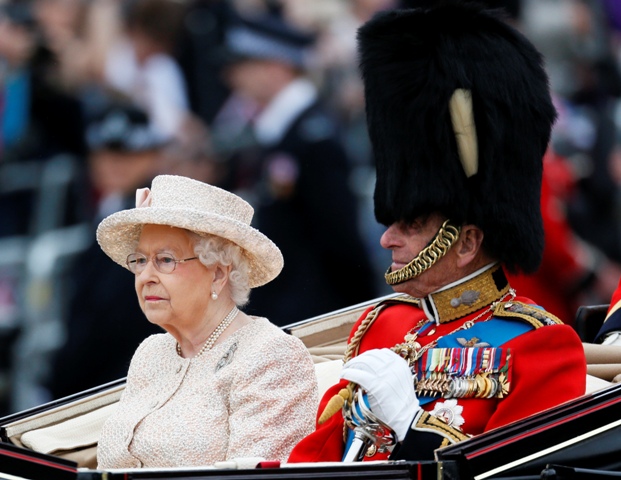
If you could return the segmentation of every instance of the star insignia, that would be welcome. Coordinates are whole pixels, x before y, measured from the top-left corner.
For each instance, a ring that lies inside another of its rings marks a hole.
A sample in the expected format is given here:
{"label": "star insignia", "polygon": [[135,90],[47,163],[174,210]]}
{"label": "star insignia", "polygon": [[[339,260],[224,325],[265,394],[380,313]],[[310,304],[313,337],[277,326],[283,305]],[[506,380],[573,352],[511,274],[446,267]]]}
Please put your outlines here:
{"label": "star insignia", "polygon": [[445,401],[436,403],[433,409],[430,413],[436,417],[442,420],[451,427],[461,430],[462,425],[466,422],[462,415],[463,410],[463,406],[459,405],[458,404],[456,399],[448,399]]}

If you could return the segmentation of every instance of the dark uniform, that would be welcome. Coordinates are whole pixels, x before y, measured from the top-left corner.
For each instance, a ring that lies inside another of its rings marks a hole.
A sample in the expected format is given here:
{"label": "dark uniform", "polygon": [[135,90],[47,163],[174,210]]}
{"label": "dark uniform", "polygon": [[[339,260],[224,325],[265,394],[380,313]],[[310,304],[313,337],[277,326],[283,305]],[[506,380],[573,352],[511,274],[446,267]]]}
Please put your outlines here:
{"label": "dark uniform", "polygon": [[356,201],[348,184],[349,170],[346,156],[337,137],[336,124],[322,110],[316,102],[302,112],[277,144],[266,147],[260,158],[261,170],[256,217],[256,227],[270,237],[282,250],[285,261],[284,271],[273,282],[252,292],[250,308],[278,324],[282,325],[357,303],[373,298],[372,275],[367,253],[361,241]]}
{"label": "dark uniform", "polygon": [[[609,343],[610,342],[616,345],[620,342],[619,338],[621,333],[621,279],[611,298],[604,322],[597,334],[595,338],[595,342],[600,343],[604,342]],[[614,338],[606,338],[614,334]]]}
{"label": "dark uniform", "polygon": [[[226,47],[231,69],[244,62],[267,69],[274,62],[287,71],[287,82],[280,81],[274,93],[270,87],[269,99],[262,98],[260,111],[251,113],[248,118],[241,118],[239,104],[230,100],[214,122],[215,147],[222,151],[233,150],[228,161],[230,176],[223,186],[248,200],[255,209],[254,226],[270,237],[281,248],[284,258],[284,270],[274,281],[252,292],[246,313],[265,316],[278,325],[284,325],[376,297],[369,252],[365,249],[358,223],[358,205],[350,184],[350,165],[340,138],[336,121],[321,104],[316,87],[303,73],[305,55],[312,44],[312,38],[287,25],[279,16],[239,18],[238,23],[232,23],[226,35]],[[234,91],[234,99],[253,95],[245,92]],[[262,80],[258,89],[266,89]]]}

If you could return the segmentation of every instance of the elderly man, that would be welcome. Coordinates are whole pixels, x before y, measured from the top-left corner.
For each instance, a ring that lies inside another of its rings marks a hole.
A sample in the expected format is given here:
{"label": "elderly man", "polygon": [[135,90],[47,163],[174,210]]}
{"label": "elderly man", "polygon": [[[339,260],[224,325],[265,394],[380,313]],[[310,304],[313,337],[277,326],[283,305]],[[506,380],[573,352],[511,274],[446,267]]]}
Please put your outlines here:
{"label": "elderly man", "polygon": [[543,158],[555,116],[540,53],[519,33],[489,11],[470,3],[450,1],[427,8],[382,12],[358,30],[359,50],[366,97],[368,126],[377,162],[377,180],[374,200],[377,220],[388,227],[380,243],[392,252],[392,264],[384,277],[394,290],[405,295],[380,303],[363,314],[351,332],[340,383],[329,390],[320,404],[317,430],[297,445],[288,461],[343,461],[391,459],[432,459],[434,450],[554,406],[584,393],[586,366],[582,346],[574,330],[511,288],[504,271],[535,272],[542,258],[543,230],[539,204]]}

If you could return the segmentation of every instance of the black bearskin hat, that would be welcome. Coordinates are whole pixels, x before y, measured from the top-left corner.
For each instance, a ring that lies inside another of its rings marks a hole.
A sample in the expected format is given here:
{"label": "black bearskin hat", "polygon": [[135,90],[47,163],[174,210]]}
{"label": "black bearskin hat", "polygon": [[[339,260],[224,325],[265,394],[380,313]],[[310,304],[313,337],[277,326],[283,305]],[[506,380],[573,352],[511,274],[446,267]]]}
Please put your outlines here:
{"label": "black bearskin hat", "polygon": [[[543,228],[540,207],[540,194],[544,155],[556,115],[541,55],[527,39],[504,21],[497,13],[473,1],[444,0],[430,7],[387,11],[378,14],[358,30],[360,64],[365,90],[368,127],[377,167],[377,177],[374,197],[376,219],[385,226],[399,221],[410,222],[419,216],[437,212],[442,213],[456,225],[475,224],[484,231],[484,249],[512,271],[533,272],[539,267],[543,250]],[[467,176],[461,162],[459,147],[449,105],[456,90],[465,92],[471,103],[475,128],[476,173]]]}

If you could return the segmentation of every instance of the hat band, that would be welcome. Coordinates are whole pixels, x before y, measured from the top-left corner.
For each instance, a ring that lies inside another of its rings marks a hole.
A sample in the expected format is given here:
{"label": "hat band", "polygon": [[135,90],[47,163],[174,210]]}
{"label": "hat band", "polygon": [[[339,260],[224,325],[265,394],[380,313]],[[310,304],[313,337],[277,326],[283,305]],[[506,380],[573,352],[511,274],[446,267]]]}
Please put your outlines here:
{"label": "hat band", "polygon": [[279,60],[293,65],[297,67],[303,67],[305,62],[305,53],[303,48],[290,45],[283,41],[256,33],[249,29],[239,28],[234,28],[228,34],[227,39],[233,52],[243,57],[270,59]]}
{"label": "hat band", "polygon": [[395,285],[404,282],[420,275],[436,263],[439,259],[443,257],[454,244],[458,238],[461,231],[461,227],[456,227],[450,224],[450,220],[446,220],[442,225],[429,245],[422,250],[412,261],[400,269],[393,272],[391,272],[390,266],[385,275],[385,279],[388,285]]}

